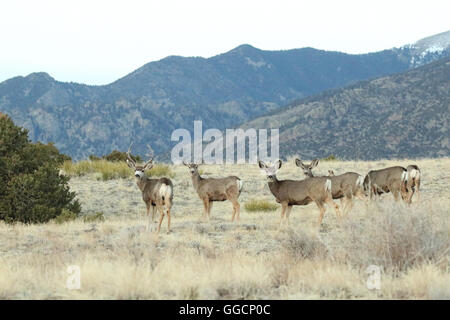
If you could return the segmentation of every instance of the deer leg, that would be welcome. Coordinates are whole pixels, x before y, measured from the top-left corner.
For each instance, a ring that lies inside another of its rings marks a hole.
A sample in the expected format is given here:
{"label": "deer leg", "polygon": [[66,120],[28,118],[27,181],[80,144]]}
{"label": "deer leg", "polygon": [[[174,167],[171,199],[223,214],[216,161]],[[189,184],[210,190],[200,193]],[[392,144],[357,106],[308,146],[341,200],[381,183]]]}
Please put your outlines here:
{"label": "deer leg", "polygon": [[[332,198],[327,197],[327,199],[325,201],[330,208],[333,207],[334,207],[336,215],[339,221],[342,221],[342,217],[340,212],[339,207],[332,199]],[[322,215],[323,218],[323,212],[324,214],[325,210],[324,208]]]}
{"label": "deer leg", "polygon": [[170,208],[168,209],[167,210],[168,224],[168,228],[167,233],[170,233],[171,232],[170,227],[171,216],[170,215]]}
{"label": "deer leg", "polygon": [[345,207],[343,207],[343,215],[346,216],[347,216],[349,212],[353,207],[353,198],[354,198],[351,191],[348,191],[345,195],[343,199],[343,202],[345,202]]}
{"label": "deer leg", "polygon": [[321,228],[322,221],[324,214],[325,210],[324,206],[322,202],[316,201],[316,203],[319,209],[318,227],[318,231],[320,231],[320,226]]}
{"label": "deer leg", "polygon": [[206,219],[207,212],[208,210],[209,200],[207,199],[202,199],[203,201],[204,206],[204,210],[202,216],[202,220],[205,221]]}
{"label": "deer leg", "polygon": [[158,205],[158,208],[157,208],[160,213],[160,218],[158,227],[157,232],[158,235],[160,230],[160,229],[164,216],[164,211],[162,207],[162,205]]}
{"label": "deer leg", "polygon": [[282,226],[284,220],[285,214],[286,208],[287,210],[288,203],[284,202],[282,203],[281,214],[281,218],[280,222],[279,229],[280,230]]}
{"label": "deer leg", "polygon": [[346,215],[348,215],[348,211],[349,213],[352,209],[354,205],[354,202],[353,197],[349,197],[351,198],[348,198],[348,207],[346,209]]}
{"label": "deer leg", "polygon": [[171,205],[172,205],[170,201],[171,200],[164,200],[167,201],[166,206],[167,210],[168,224],[168,228],[167,233],[170,233],[171,232],[170,227],[171,217],[170,213],[171,209]]}
{"label": "deer leg", "polygon": [[233,202],[233,208],[231,222],[234,222],[234,220],[236,212],[236,208]]}
{"label": "deer leg", "polygon": [[208,200],[207,215],[207,220],[210,221],[210,213],[213,203],[214,202],[210,200],[209,202]]}
{"label": "deer leg", "polygon": [[377,194],[378,196],[377,188],[373,186],[372,186],[370,190],[370,200],[377,200]]}
{"label": "deer leg", "polygon": [[406,201],[406,203],[411,204],[413,195],[414,195],[414,189],[411,187],[408,191]]}
{"label": "deer leg", "polygon": [[397,201],[399,200],[399,191],[396,189],[392,191],[392,193],[396,202]]}
{"label": "deer leg", "polygon": [[417,195],[419,202],[420,200],[420,179],[416,179],[418,180],[415,180],[415,183]]}
{"label": "deer leg", "polygon": [[155,222],[156,205],[152,205],[152,218],[151,216],[152,222]]}
{"label": "deer leg", "polygon": [[288,226],[290,225],[290,221],[289,219],[291,211],[293,207],[293,205],[288,205],[286,212],[286,217]]}
{"label": "deer leg", "polygon": [[234,219],[236,215],[236,221],[239,222],[240,218],[240,205],[237,199],[230,199],[230,202],[231,200],[233,206],[233,210],[231,222],[234,222]]}
{"label": "deer leg", "polygon": [[150,211],[151,203],[152,202],[145,202],[146,204],[146,209],[148,221],[147,228],[146,228],[148,232],[150,229],[151,224],[150,222],[151,220],[150,219],[151,217],[149,211]]}
{"label": "deer leg", "polygon": [[347,197],[344,196],[343,198],[340,198],[340,205],[342,209],[343,215],[346,215],[347,213],[348,201]]}

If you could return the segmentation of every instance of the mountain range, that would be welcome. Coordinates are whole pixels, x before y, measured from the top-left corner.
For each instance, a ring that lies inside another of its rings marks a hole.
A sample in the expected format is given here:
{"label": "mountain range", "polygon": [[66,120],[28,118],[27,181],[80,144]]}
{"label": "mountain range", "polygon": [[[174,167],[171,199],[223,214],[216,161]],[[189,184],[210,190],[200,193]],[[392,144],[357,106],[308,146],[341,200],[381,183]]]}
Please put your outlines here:
{"label": "mountain range", "polygon": [[[115,149],[126,150],[130,142],[134,140],[134,152],[145,155],[149,144],[155,154],[167,153],[175,143],[170,141],[171,133],[174,129],[185,128],[192,131],[194,120],[202,120],[204,130],[208,128],[232,128],[266,114],[280,111],[293,100],[303,99],[330,90],[354,84],[362,80],[373,79],[403,72],[450,55],[450,31],[443,33],[420,40],[414,44],[373,53],[355,55],[307,48],[279,51],[264,51],[248,45],[242,45],[228,52],[209,58],[170,56],[157,62],[151,62],[110,84],[101,86],[92,86],[75,83],[60,82],[43,72],[13,78],[0,83],[0,111],[11,116],[15,123],[28,129],[32,140],[55,143],[60,150],[76,159],[86,158],[90,154],[105,155]],[[388,157],[394,154],[384,154],[380,151],[375,156]]]}
{"label": "mountain range", "polygon": [[328,91],[315,96],[297,101],[288,106],[244,124],[241,128],[280,128],[280,155],[295,155],[305,159],[322,158],[331,155],[343,159],[357,159],[370,160],[384,158],[404,158],[441,157],[450,155],[450,56],[405,72],[368,81],[362,81],[344,88]]}

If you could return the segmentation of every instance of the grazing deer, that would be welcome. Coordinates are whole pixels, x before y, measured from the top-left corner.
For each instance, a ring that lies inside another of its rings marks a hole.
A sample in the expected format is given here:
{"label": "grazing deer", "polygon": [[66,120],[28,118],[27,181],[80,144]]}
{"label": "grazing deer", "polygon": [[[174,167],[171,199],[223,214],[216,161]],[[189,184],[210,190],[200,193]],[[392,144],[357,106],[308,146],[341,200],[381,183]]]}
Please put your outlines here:
{"label": "grazing deer", "polygon": [[323,177],[314,177],[304,180],[278,180],[276,176],[277,171],[281,168],[282,161],[278,160],[273,166],[269,166],[262,161],[258,162],[259,166],[267,176],[269,189],[276,199],[282,205],[281,212],[280,229],[285,220],[289,225],[289,218],[293,205],[306,205],[314,201],[319,209],[319,214],[318,225],[320,230],[320,228],[325,211],[324,203],[335,208],[337,217],[340,218],[340,213],[338,205],[333,202],[331,192],[332,186],[332,182],[329,178]]}
{"label": "grazing deer", "polygon": [[[138,186],[142,193],[142,197],[147,209],[147,214],[149,218],[148,223],[147,230],[150,230],[151,222],[154,221],[155,215],[155,210],[160,211],[160,218],[157,232],[158,234],[165,214],[164,206],[166,210],[168,222],[168,228],[167,233],[170,233],[170,213],[173,197],[173,185],[170,179],[165,177],[156,179],[150,179],[145,175],[145,171],[150,170],[153,166],[152,162],[153,160],[151,157],[144,165],[136,165],[135,161],[131,157],[130,153],[132,144],[131,144],[127,153],[127,165],[134,170],[135,179]],[[151,207],[152,209],[152,213],[151,220],[149,213]]]}
{"label": "grazing deer", "polygon": [[[417,192],[418,200],[420,200],[420,190],[421,172],[418,166],[416,165],[408,165],[406,169],[408,173],[408,188],[412,189],[413,193]],[[412,199],[412,194],[411,196],[411,201]]]}
{"label": "grazing deer", "polygon": [[[364,183],[364,178],[360,174],[353,172],[349,172],[339,175],[335,175],[333,170],[328,170],[329,176],[328,176],[332,183],[332,189],[331,191],[333,199],[340,199],[342,205],[344,213],[346,213],[352,209],[353,205],[353,199],[355,196],[362,199],[365,199],[365,195],[363,183]],[[313,160],[309,165],[304,163],[299,159],[295,159],[295,164],[302,169],[304,174],[308,177],[314,177],[312,170],[314,168],[318,165],[319,161],[318,159]]]}
{"label": "grazing deer", "polygon": [[376,170],[371,170],[366,176],[364,180],[364,189],[369,192],[371,199],[382,194],[391,192],[396,200],[399,200],[399,194],[406,203],[411,203],[411,199],[414,192],[413,188],[409,188],[408,179],[408,171],[403,167],[397,166]]}
{"label": "grazing deer", "polygon": [[210,213],[213,201],[223,201],[228,200],[233,204],[233,209],[231,221],[233,222],[236,215],[236,221],[239,221],[240,217],[240,206],[238,199],[242,190],[243,182],[236,176],[231,176],[223,178],[205,178],[201,177],[198,171],[198,164],[192,163],[187,164],[183,160],[183,164],[189,168],[192,176],[192,181],[194,188],[198,194],[199,198],[203,201],[204,207],[204,211],[202,217],[205,218],[210,219]]}

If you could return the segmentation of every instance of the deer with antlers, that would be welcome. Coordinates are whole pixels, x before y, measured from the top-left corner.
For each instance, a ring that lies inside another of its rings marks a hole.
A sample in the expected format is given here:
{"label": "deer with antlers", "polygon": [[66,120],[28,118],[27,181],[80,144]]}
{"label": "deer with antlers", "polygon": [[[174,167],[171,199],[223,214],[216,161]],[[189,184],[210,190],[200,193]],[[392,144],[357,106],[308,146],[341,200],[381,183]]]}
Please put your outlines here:
{"label": "deer with antlers", "polygon": [[[143,200],[146,204],[147,214],[149,218],[148,223],[147,230],[150,230],[151,222],[153,222],[155,218],[155,210],[160,213],[159,225],[158,223],[157,233],[159,233],[163,219],[165,214],[167,214],[168,226],[167,234],[170,232],[170,224],[171,218],[170,213],[173,197],[173,185],[170,179],[164,177],[156,179],[151,179],[144,173],[153,167],[153,159],[152,157],[142,165],[137,165],[130,155],[131,151],[132,143],[127,152],[127,165],[134,170],[134,174],[137,185],[141,191]],[[151,207],[152,209],[152,215],[149,214]]]}
{"label": "deer with antlers", "polygon": [[[360,174],[353,172],[349,172],[339,175],[335,175],[334,170],[328,170],[329,175],[328,176],[332,183],[332,189],[331,191],[333,199],[340,199],[343,209],[344,213],[345,213],[351,210],[353,206],[353,198],[356,197],[363,199],[366,199],[363,184],[365,179]],[[320,159],[315,159],[309,164],[303,163],[298,157],[295,161],[296,166],[300,167],[303,171],[304,175],[309,178],[314,177],[312,170],[314,168],[318,165]]]}
{"label": "deer with antlers", "polygon": [[185,163],[183,160],[183,164],[188,167],[191,173],[193,186],[204,205],[203,219],[210,219],[210,213],[213,201],[223,201],[228,200],[233,204],[233,209],[231,221],[233,222],[236,215],[236,221],[239,221],[240,217],[240,206],[238,199],[242,190],[243,183],[242,183],[241,179],[236,176],[231,176],[223,178],[205,178],[201,177],[198,171],[198,164],[192,163]]}
{"label": "deer with antlers", "polygon": [[325,202],[329,207],[334,207],[337,217],[340,218],[340,213],[338,205],[334,203],[331,195],[332,185],[332,180],[328,177],[314,177],[303,180],[278,180],[276,175],[282,164],[282,160],[278,160],[274,165],[270,166],[262,161],[258,162],[259,166],[267,176],[269,189],[276,199],[282,205],[281,212],[280,229],[285,220],[289,225],[289,218],[293,205],[306,205],[312,202],[315,202],[319,209],[318,227],[320,228],[324,214],[326,210],[324,206]]}

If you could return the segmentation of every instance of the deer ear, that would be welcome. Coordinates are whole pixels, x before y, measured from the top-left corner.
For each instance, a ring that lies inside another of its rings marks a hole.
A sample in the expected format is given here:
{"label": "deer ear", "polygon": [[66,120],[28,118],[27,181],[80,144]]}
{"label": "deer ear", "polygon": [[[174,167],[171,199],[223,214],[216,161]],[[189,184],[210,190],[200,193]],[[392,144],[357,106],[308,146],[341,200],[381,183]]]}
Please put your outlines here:
{"label": "deer ear", "polygon": [[258,166],[259,164],[260,169],[264,169],[268,166],[262,161],[258,161]]}
{"label": "deer ear", "polygon": [[277,170],[280,169],[282,165],[282,161],[280,160],[279,160],[275,163],[275,167]]}
{"label": "deer ear", "polygon": [[304,168],[304,165],[300,159],[296,158],[295,161],[296,166],[303,168]]}
{"label": "deer ear", "polygon": [[319,162],[319,159],[314,159],[311,163],[310,167],[313,168],[317,166]]}
{"label": "deer ear", "polygon": [[130,161],[127,159],[126,158],[126,162],[129,168],[133,168],[131,169],[135,168],[134,164]]}

